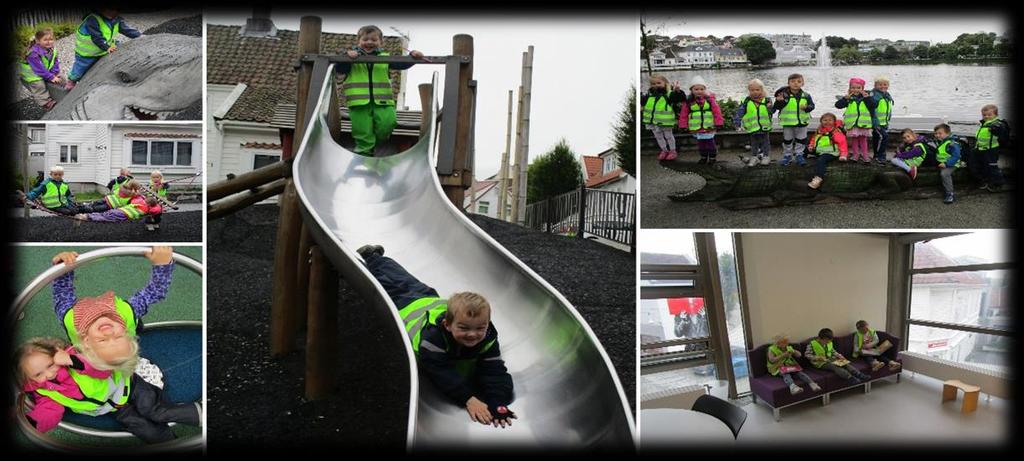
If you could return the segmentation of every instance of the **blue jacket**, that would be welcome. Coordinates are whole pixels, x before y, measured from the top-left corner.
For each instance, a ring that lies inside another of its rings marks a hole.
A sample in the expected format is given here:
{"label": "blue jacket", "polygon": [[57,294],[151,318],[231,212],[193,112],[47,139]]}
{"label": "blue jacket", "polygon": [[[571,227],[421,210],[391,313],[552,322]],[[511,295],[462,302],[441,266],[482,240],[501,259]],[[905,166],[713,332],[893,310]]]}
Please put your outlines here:
{"label": "blue jacket", "polygon": [[[111,45],[104,40],[99,24],[94,16],[89,15],[84,21],[79,31],[89,35],[92,39],[93,43],[101,49],[105,50],[109,49]],[[124,21],[122,17],[118,16],[112,19],[107,18],[97,11],[97,15],[103,18],[109,28],[113,28],[115,24],[119,24],[119,33],[130,38],[136,38],[142,35],[139,31],[127,25]]]}
{"label": "blue jacket", "polygon": [[[951,168],[955,166],[960,159],[962,154],[960,147],[960,139],[958,136],[950,134],[949,138],[947,138],[950,142],[947,151],[950,157],[946,160],[945,164],[947,168]],[[937,141],[937,145],[941,145],[943,141]]]}
{"label": "blue jacket", "polygon": [[[448,330],[439,325],[428,324],[421,332],[419,352],[419,368],[439,391],[457,405],[464,406],[468,399],[474,396],[492,406],[508,405],[513,400],[513,383],[501,357],[500,347],[497,341],[497,332],[493,324],[490,324],[483,340],[476,346],[469,348],[458,345]],[[474,374],[468,378],[463,376],[456,370],[456,361],[469,359],[475,360]],[[485,344],[493,340],[494,344],[485,352],[480,352]]]}
{"label": "blue jacket", "polygon": [[[27,194],[28,200],[34,200],[45,194],[47,184],[52,182],[58,187],[63,184],[63,181],[55,181],[51,178],[48,178],[41,182]],[[73,194],[69,186],[66,196],[68,205],[74,205],[75,202]]]}

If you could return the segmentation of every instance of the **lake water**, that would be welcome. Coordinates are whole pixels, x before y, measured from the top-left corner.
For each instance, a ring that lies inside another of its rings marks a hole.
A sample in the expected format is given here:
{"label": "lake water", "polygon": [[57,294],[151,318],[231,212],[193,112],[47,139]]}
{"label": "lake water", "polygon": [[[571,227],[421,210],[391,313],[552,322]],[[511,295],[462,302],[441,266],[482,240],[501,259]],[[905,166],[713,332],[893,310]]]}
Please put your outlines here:
{"label": "lake water", "polygon": [[[1008,65],[863,65],[825,68],[805,66],[792,66],[761,69],[711,69],[662,72],[671,81],[678,80],[685,91],[694,75],[700,75],[707,81],[709,89],[721,99],[729,97],[739,100],[747,96],[747,83],[754,78],[762,79],[770,96],[778,88],[786,85],[788,74],[797,73],[804,75],[804,88],[814,99],[817,108],[811,114],[814,119],[827,111],[839,114],[840,110],[834,108],[836,96],[846,94],[849,79],[856,76],[865,79],[869,90],[873,85],[873,77],[886,74],[892,82],[889,90],[895,101],[894,116],[911,115],[942,118],[953,121],[980,121],[980,107],[991,102],[1000,106],[1000,116],[1013,121],[1009,103],[1012,99],[1010,88],[1010,74],[1012,70]],[[642,83],[646,91],[648,80],[645,74]]]}

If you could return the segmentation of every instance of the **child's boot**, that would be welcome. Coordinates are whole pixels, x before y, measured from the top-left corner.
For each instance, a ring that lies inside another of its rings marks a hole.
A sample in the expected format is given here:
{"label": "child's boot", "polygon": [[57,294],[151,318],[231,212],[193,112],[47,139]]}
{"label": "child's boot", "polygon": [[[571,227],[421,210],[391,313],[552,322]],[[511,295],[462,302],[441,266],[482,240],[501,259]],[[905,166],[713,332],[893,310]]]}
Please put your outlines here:
{"label": "child's boot", "polygon": [[917,166],[913,166],[910,170],[909,175],[910,176],[912,180],[916,179],[917,173],[918,175],[918,170]]}
{"label": "child's boot", "polygon": [[808,187],[815,190],[819,189],[823,181],[823,180],[820,176],[816,176],[808,183]]}
{"label": "child's boot", "polygon": [[945,192],[943,203],[946,204],[952,204],[955,200],[954,194],[951,192],[947,192],[946,194]]}
{"label": "child's boot", "polygon": [[382,256],[384,255],[384,248],[379,245],[375,245],[369,244],[363,246],[356,250],[356,251],[365,261],[370,255],[375,254]]}
{"label": "child's boot", "polygon": [[748,159],[747,165],[748,167],[752,167],[756,166],[759,162],[759,158],[755,156],[753,156]]}
{"label": "child's boot", "polygon": [[872,371],[876,371],[882,368],[885,365],[880,361],[876,360],[874,361],[873,361],[871,365],[871,369]]}
{"label": "child's boot", "polygon": [[816,383],[815,382],[811,382],[809,385],[813,392],[819,392],[821,391],[821,387]]}
{"label": "child's boot", "polygon": [[155,229],[153,224],[148,224],[147,222],[146,227],[147,231],[153,232]]}
{"label": "child's boot", "polygon": [[76,81],[68,79],[65,84],[64,86],[64,90],[69,91],[73,89],[76,85]]}
{"label": "child's boot", "polygon": [[760,164],[763,166],[768,166],[770,163],[770,157],[767,153],[763,155],[759,156],[760,160]]}
{"label": "child's boot", "polygon": [[803,154],[796,154],[796,160],[797,164],[802,167],[807,165],[807,163]]}
{"label": "child's boot", "polygon": [[890,361],[888,365],[890,370],[892,371],[896,371],[900,369],[901,367],[901,363],[894,361]]}
{"label": "child's boot", "polygon": [[674,150],[669,150],[666,154],[665,160],[670,161],[674,160],[678,157],[678,153]]}
{"label": "child's boot", "polygon": [[804,390],[800,387],[795,384],[790,384],[789,388],[791,395],[795,395],[803,392]]}
{"label": "child's boot", "polygon": [[668,151],[663,150],[659,152],[658,156],[658,160],[665,160],[666,156],[668,155]]}
{"label": "child's boot", "polygon": [[791,163],[792,158],[791,154],[784,154],[784,156],[783,157],[779,163],[781,166],[787,166]]}

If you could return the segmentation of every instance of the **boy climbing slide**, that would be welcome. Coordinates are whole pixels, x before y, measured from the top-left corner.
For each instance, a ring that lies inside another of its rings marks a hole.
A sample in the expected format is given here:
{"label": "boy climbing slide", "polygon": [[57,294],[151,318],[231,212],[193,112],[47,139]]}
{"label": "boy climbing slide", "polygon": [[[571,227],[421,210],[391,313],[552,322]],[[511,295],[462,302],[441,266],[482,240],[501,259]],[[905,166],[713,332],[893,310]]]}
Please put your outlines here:
{"label": "boy climbing slide", "polygon": [[378,245],[366,245],[357,250],[371,273],[385,289],[399,311],[418,361],[420,369],[441,393],[454,403],[465,407],[472,421],[504,428],[511,425],[516,416],[508,407],[514,397],[512,379],[502,360],[495,327],[490,321],[490,305],[482,295],[469,292],[455,293],[447,299],[440,298],[437,291],[419,281],[394,260],[384,256],[384,248]]}

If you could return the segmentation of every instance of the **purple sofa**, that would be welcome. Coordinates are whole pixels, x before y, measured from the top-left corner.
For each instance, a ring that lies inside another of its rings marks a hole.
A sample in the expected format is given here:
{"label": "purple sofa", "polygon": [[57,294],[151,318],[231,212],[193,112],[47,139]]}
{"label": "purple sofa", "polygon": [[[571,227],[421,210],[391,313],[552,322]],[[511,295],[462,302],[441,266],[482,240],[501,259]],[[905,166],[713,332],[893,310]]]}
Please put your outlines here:
{"label": "purple sofa", "polygon": [[[815,368],[802,356],[797,360],[807,375],[823,389],[815,393],[799,379],[794,380],[805,391],[793,396],[781,377],[770,375],[767,370],[767,352],[770,345],[766,344],[748,351],[748,361],[750,384],[755,403],[760,400],[772,408],[776,421],[780,420],[780,408],[821,397],[823,405],[829,403],[829,394],[850,388],[863,386],[865,393],[870,391],[872,381],[895,375],[898,383],[900,370],[892,371],[886,366],[872,372],[868,363],[861,358],[853,358],[854,334],[834,338],[833,346],[841,354],[851,360],[851,364],[860,371],[870,376],[870,380],[851,387],[847,381],[833,373]],[[883,355],[884,359],[899,361],[897,354],[900,348],[900,339],[882,331],[876,331],[881,341],[889,340],[893,346]],[[790,344],[802,354],[811,338],[799,343]]]}

